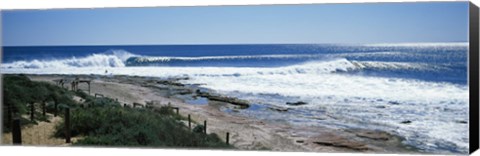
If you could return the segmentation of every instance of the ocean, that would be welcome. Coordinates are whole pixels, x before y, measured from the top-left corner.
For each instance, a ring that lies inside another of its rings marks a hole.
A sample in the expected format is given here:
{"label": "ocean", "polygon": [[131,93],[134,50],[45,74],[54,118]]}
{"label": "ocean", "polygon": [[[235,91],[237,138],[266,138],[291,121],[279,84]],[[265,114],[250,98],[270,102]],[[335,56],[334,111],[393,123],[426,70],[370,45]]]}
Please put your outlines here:
{"label": "ocean", "polygon": [[[126,46],[55,46],[23,47],[3,47],[1,73],[52,74],[83,74],[151,76],[156,77],[188,77],[183,83],[196,84],[203,84],[202,87],[250,101],[254,104],[248,109],[240,111],[223,110],[230,113],[273,121],[281,121],[286,123],[316,126],[325,126],[338,129],[351,128],[362,128],[386,131],[404,137],[403,143],[416,147],[425,152],[442,153],[446,152],[461,153],[468,153],[468,81],[467,77],[468,43],[411,43],[407,44],[372,44],[356,45],[334,44],[289,44],[217,45],[148,45]],[[288,112],[280,113],[266,110],[270,107],[290,108]],[[302,101],[308,104],[297,106],[287,105],[286,102],[296,102]]]}

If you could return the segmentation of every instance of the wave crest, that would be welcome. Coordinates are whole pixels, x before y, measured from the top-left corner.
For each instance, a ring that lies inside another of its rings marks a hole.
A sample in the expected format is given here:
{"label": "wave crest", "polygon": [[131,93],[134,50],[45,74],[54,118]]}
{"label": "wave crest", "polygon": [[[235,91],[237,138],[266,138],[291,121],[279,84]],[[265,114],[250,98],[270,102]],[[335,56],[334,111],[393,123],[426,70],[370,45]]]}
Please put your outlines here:
{"label": "wave crest", "polygon": [[97,54],[92,54],[88,56],[80,58],[74,57],[66,59],[46,60],[40,60],[36,59],[31,61],[18,61],[10,63],[6,63],[2,64],[2,68],[25,68],[29,69],[31,68],[35,69],[54,68],[60,68],[83,67],[125,67],[125,62],[128,58],[136,56],[135,55],[123,50],[111,50],[110,52]]}
{"label": "wave crest", "polygon": [[326,61],[322,61],[308,62],[304,64],[295,65],[282,68],[280,68],[280,73],[283,72],[305,74],[316,74],[329,73],[348,72],[352,72],[364,70],[368,69],[375,70],[404,70],[427,71],[432,71],[439,70],[439,68],[446,68],[441,70],[447,69],[446,67],[434,66],[426,64],[418,63],[396,62],[367,61],[350,61],[344,58],[335,59]]}
{"label": "wave crest", "polygon": [[[257,71],[255,72],[242,72],[241,75],[262,74],[319,74],[342,72],[358,71],[367,69],[380,70],[439,70],[426,64],[399,62],[360,61],[351,61],[345,58],[334,58],[318,55],[259,55],[237,56],[215,56],[193,57],[157,57],[136,55],[124,50],[111,50],[103,53],[92,54],[88,56],[80,58],[74,57],[66,59],[45,60],[19,61],[1,64],[3,69],[42,69],[51,68],[53,69],[87,67],[119,67],[134,66],[157,65],[154,63],[164,63],[174,61],[204,61],[227,60],[252,59],[306,59],[304,63],[294,65],[272,68],[251,68]],[[307,61],[309,60],[316,60],[314,61]]]}
{"label": "wave crest", "polygon": [[310,58],[308,59],[317,58],[321,58],[325,56],[316,55],[300,54],[298,55],[245,55],[223,56],[211,56],[189,57],[167,57],[145,56],[140,56],[132,57],[126,60],[126,62],[127,66],[131,66],[152,65],[164,63],[175,62],[200,61],[209,61],[232,60],[255,60],[278,59],[303,59]]}

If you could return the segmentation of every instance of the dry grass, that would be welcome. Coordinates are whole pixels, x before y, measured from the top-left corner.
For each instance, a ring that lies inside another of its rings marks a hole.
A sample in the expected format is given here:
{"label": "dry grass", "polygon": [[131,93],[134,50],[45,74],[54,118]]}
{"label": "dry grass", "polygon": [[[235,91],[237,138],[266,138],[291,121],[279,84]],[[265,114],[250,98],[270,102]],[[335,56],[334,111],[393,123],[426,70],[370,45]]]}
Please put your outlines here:
{"label": "dry grass", "polygon": [[[52,137],[54,136],[53,135],[55,130],[55,125],[62,121],[63,120],[61,117],[57,116],[58,117],[52,117],[50,118],[50,122],[40,122],[36,125],[31,125],[24,127],[22,127],[22,145],[38,145],[42,146],[49,145],[58,145],[65,146],[72,145],[70,144],[65,143],[65,139]],[[11,145],[12,143],[12,134],[10,133],[3,133],[2,140],[2,144],[5,145]],[[80,138],[71,138],[72,142],[74,142],[78,140]]]}

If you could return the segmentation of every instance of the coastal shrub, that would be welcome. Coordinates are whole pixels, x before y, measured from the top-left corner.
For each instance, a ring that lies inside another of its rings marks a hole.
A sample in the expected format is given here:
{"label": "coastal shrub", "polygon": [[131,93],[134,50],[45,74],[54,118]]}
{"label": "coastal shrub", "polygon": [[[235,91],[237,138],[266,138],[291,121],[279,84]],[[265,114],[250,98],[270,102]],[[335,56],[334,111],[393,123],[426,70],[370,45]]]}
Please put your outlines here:
{"label": "coastal shrub", "polygon": [[192,131],[196,133],[203,133],[204,127],[203,125],[196,125],[193,129]]}
{"label": "coastal shrub", "polygon": [[[10,132],[11,126],[7,119],[11,119],[6,115],[8,115],[9,109],[12,113],[12,116],[23,118],[21,117],[28,114],[29,108],[29,103],[43,103],[43,101],[56,101],[73,107],[75,102],[72,99],[73,93],[63,88],[50,84],[46,82],[40,82],[32,81],[26,76],[21,74],[19,75],[3,75],[3,103],[2,116],[3,132]],[[36,116],[35,120],[39,119],[44,120],[38,115],[34,115]],[[49,113],[53,112],[53,106],[52,109],[46,109]],[[31,122],[23,122],[28,124]]]}
{"label": "coastal shrub", "polygon": [[113,99],[106,97],[101,97],[97,98],[91,99],[91,101],[87,101],[84,103],[89,104],[91,104],[96,107],[100,107],[109,106],[118,107],[122,105],[118,102],[113,100]]}
{"label": "coastal shrub", "polygon": [[87,104],[92,102],[96,99],[92,96],[91,96],[83,91],[79,90],[75,92],[75,96],[76,95],[81,98],[84,99],[84,104]]}
{"label": "coastal shrub", "polygon": [[[90,145],[113,146],[136,146],[159,147],[199,147],[222,148],[227,148],[231,147],[227,145],[214,134],[207,135],[202,133],[193,133],[182,123],[177,120],[170,114],[163,114],[145,109],[136,109],[117,107],[95,107],[86,109],[76,109],[71,114],[71,131],[72,136],[84,136],[84,138],[76,142],[75,145]],[[63,132],[64,124],[62,123],[57,126],[55,135],[58,137],[63,137]],[[162,109],[168,112],[167,107]]]}
{"label": "coastal shrub", "polygon": [[155,108],[155,110],[156,112],[163,115],[173,115],[174,113],[171,107],[169,106],[163,106],[165,107]]}
{"label": "coastal shrub", "polygon": [[79,90],[75,92],[76,95],[86,100],[90,100],[94,98],[83,91]]}
{"label": "coastal shrub", "polygon": [[180,115],[176,114],[176,112],[174,112],[172,107],[168,105],[167,106],[163,106],[159,108],[156,107],[152,109],[155,111],[155,112],[161,115],[166,115],[171,117],[177,120],[186,120],[186,118]]}
{"label": "coastal shrub", "polygon": [[121,104],[113,99],[108,97],[101,97],[95,98],[95,97],[88,94],[83,91],[79,91],[81,90],[77,91],[76,90],[75,94],[83,99],[85,99],[84,100],[83,104],[86,106],[90,105],[95,107],[102,106],[121,106]]}

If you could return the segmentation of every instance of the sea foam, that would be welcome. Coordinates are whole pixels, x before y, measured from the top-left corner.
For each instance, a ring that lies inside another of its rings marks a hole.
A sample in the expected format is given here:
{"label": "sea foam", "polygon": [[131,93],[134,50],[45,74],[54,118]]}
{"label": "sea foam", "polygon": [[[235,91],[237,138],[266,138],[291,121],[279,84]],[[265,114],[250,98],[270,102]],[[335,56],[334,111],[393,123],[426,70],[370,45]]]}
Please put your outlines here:
{"label": "sea foam", "polygon": [[125,63],[124,63],[127,59],[136,55],[130,53],[122,50],[115,50],[105,53],[98,53],[92,54],[88,56],[79,58],[75,57],[64,59],[41,60],[37,59],[29,61],[17,61],[10,63],[4,63],[0,66],[4,69],[6,68],[15,69],[31,69],[29,68],[38,69],[47,69],[45,68],[54,69],[76,68],[81,67],[125,67]]}

